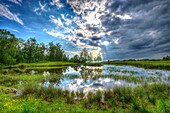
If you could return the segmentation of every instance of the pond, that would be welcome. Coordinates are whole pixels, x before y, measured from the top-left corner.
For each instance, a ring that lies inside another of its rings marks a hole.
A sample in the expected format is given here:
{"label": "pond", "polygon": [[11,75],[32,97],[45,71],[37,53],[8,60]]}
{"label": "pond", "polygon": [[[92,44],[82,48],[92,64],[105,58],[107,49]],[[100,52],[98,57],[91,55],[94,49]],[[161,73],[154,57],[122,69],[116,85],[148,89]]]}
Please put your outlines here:
{"label": "pond", "polygon": [[56,68],[30,69],[21,70],[12,70],[17,73],[28,73],[32,75],[40,74],[44,77],[50,76],[54,74],[61,75],[59,81],[51,80],[46,80],[40,83],[45,87],[52,86],[53,86],[57,88],[60,88],[64,90],[75,91],[85,92],[101,90],[106,90],[111,89],[118,86],[134,86],[143,84],[148,83],[148,84],[155,83],[170,83],[170,71],[162,70],[151,69],[147,69],[139,68],[131,66],[122,66],[108,65],[105,65],[101,66],[97,66],[99,67],[91,66],[79,66],[73,67],[69,66],[69,67],[60,68],[54,69]]}

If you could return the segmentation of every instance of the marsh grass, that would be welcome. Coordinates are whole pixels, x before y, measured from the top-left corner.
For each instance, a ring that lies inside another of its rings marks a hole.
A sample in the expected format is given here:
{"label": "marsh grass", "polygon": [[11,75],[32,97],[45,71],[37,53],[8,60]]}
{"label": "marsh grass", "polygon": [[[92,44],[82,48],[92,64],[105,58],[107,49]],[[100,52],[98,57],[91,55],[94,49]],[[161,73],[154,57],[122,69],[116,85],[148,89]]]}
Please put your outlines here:
{"label": "marsh grass", "polygon": [[[6,112],[15,112],[13,113],[22,112],[48,112],[52,111],[61,112],[97,112],[138,112],[143,113],[152,112],[169,113],[170,109],[170,85],[168,84],[146,84],[141,86],[131,87],[116,87],[112,89],[103,92],[101,91],[97,91],[96,93],[90,92],[88,94],[86,99],[84,98],[80,98],[79,100],[75,100],[74,98],[75,96],[82,97],[84,97],[84,94],[80,92],[76,92],[74,93],[67,90],[56,89],[56,88],[50,86],[48,87],[42,87],[41,85],[37,84],[34,82],[29,82],[24,84],[20,87],[22,91],[22,95],[18,97],[12,98],[11,97],[11,93],[5,90],[5,87],[0,87],[0,102],[1,100],[0,107],[1,111]],[[102,101],[102,95],[104,95],[104,99]]]}
{"label": "marsh grass", "polygon": [[[145,113],[149,112],[156,113],[154,112],[166,113],[170,113],[170,86],[169,82],[162,82],[163,75],[156,73],[160,76],[153,77],[155,76],[148,77],[144,76],[129,76],[121,75],[123,76],[117,75],[91,75],[90,76],[88,72],[80,77],[84,78],[86,81],[89,77],[93,79],[104,78],[113,78],[116,80],[123,80],[136,83],[141,83],[141,85],[130,87],[115,87],[111,89],[105,91],[89,92],[86,98],[84,92],[71,92],[67,90],[63,90],[55,88],[53,84],[48,86],[43,86],[42,83],[48,81],[51,83],[59,83],[59,80],[64,76],[56,74],[52,74],[45,76],[41,74],[37,74],[33,75],[29,74],[15,74],[11,71],[10,73],[6,74],[0,74],[0,106],[1,112],[10,112],[14,113],[27,112],[49,112],[54,111],[63,113],[64,112],[102,112],[100,113],[107,112],[136,112]],[[11,87],[18,88],[18,91],[22,90],[21,96],[16,96],[11,92],[6,90],[6,87]],[[74,75],[69,77],[73,79],[79,77]],[[20,80],[22,82],[21,87],[19,84]],[[170,80],[169,76],[165,80]],[[127,73],[126,71],[122,73]]]}
{"label": "marsh grass", "polygon": [[[167,102],[169,102],[170,96],[170,85],[168,84],[153,84],[149,85],[145,84],[145,85],[132,88],[133,87],[116,87],[110,90],[102,92],[101,91],[97,91],[96,93],[89,92],[86,99],[82,98],[80,99],[78,103],[83,103],[84,107],[87,109],[91,109],[95,106],[99,109],[111,109],[112,107],[129,109],[135,112],[139,111],[140,112],[149,112],[149,109],[145,106],[154,107],[162,107],[156,109],[170,110],[169,105],[167,105]],[[51,102],[58,98],[65,98],[68,105],[69,104],[76,104],[77,102],[78,101],[73,98],[76,96],[81,97],[83,97],[81,93],[75,92],[64,91],[60,89],[57,89],[53,87],[49,87],[35,86],[33,83],[32,85],[28,85],[24,86],[24,89],[22,89],[22,95],[34,95],[38,98]],[[164,106],[160,106],[160,102],[157,102],[162,99],[165,105]],[[104,95],[104,99],[102,99],[102,95]]]}
{"label": "marsh grass", "polygon": [[22,63],[10,66],[6,66],[2,68],[10,68],[8,67],[13,68],[19,68],[34,67],[49,67],[64,66],[68,66],[72,65],[70,66],[79,65],[77,63],[69,62],[38,62],[34,63]]}
{"label": "marsh grass", "polygon": [[129,65],[133,66],[140,67],[148,69],[163,69],[170,70],[170,61],[162,61],[164,60],[156,61],[144,61],[140,60],[142,61],[120,61],[108,62],[110,63],[105,62],[104,64],[108,64],[121,65]]}
{"label": "marsh grass", "polygon": [[32,81],[37,83],[41,83],[45,81],[49,81],[51,82],[58,83],[60,79],[62,76],[62,75],[55,74],[51,74],[47,76],[43,76],[42,74],[37,74],[33,75],[29,74],[20,74],[12,73],[14,74],[10,73],[11,74],[7,73],[9,74],[0,74],[0,85],[10,87],[10,86],[13,87],[20,85],[19,83],[21,82],[23,83],[31,81],[30,82]]}

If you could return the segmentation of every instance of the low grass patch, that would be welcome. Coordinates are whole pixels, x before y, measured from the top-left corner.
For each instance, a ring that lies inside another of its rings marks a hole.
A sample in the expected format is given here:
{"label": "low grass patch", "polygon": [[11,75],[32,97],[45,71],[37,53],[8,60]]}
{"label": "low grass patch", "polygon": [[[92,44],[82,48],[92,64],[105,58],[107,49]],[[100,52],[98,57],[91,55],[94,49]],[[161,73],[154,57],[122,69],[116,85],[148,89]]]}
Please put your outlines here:
{"label": "low grass patch", "polygon": [[62,75],[55,74],[51,74],[46,76],[44,76],[41,74],[37,74],[33,75],[29,74],[15,74],[9,73],[11,74],[0,74],[0,85],[3,86],[12,87],[16,87],[20,85],[19,82],[23,82],[22,83],[26,82],[30,82],[33,81],[31,82],[41,83],[45,81],[54,82],[59,82],[59,81],[62,76]]}
{"label": "low grass patch", "polygon": [[170,61],[115,61],[111,62],[107,63],[109,62],[105,62],[105,64],[109,64],[120,65],[129,65],[139,67],[150,69],[163,69],[170,70]]}
{"label": "low grass patch", "polygon": [[77,63],[69,62],[63,62],[59,61],[61,62],[44,62],[30,63],[22,63],[10,66],[6,66],[3,68],[10,68],[8,67],[13,68],[18,68],[33,67],[49,67],[64,66],[70,66],[79,65]]}

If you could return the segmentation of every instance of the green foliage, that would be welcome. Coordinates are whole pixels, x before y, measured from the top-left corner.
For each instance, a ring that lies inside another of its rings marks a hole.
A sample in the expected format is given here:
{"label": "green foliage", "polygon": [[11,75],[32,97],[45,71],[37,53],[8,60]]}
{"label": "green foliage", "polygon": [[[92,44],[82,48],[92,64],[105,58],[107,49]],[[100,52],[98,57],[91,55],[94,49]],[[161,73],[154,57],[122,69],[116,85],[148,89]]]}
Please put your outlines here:
{"label": "green foliage", "polygon": [[164,59],[162,60],[170,60],[170,56],[166,56],[162,58]]}
{"label": "green foliage", "polygon": [[49,45],[48,52],[48,54],[47,58],[48,56],[48,61],[68,61],[68,59],[64,53],[64,52],[61,48],[61,44],[60,46],[57,42],[56,46],[55,44],[52,43],[54,42],[50,42]]}
{"label": "green foliage", "polygon": [[[84,98],[84,94],[82,93],[76,93],[67,91],[60,90],[62,89],[57,89],[51,86],[47,87],[44,87],[34,82],[29,82],[22,85],[24,86],[17,90],[21,90],[22,94],[22,96],[16,97],[13,96],[11,92],[7,91],[4,87],[0,86],[0,102],[1,100],[0,107],[1,111],[0,112],[20,112],[52,112],[50,111],[65,112],[99,112],[103,113],[104,112],[136,112],[145,113],[149,112],[153,113],[156,112],[165,113],[169,113],[170,109],[170,88],[169,84],[154,84],[132,87],[134,88],[128,87],[116,87],[110,90],[106,91],[99,91],[91,93],[91,92],[88,93],[87,98]],[[74,99],[75,95],[77,97],[82,97],[78,100]],[[104,95],[104,99],[102,99],[102,95]]]}
{"label": "green foliage", "polygon": [[0,63],[7,65],[14,64],[16,63],[16,56],[18,51],[17,49],[18,39],[14,36],[16,35],[12,34],[9,32],[5,30],[1,30],[0,28]]}
{"label": "green foliage", "polygon": [[64,52],[59,44],[53,44],[53,42],[50,42],[48,46],[43,43],[38,44],[35,38],[30,38],[26,41],[22,40],[24,39],[19,39],[15,37],[15,35],[5,30],[1,30],[0,28],[0,64],[9,65],[10,65],[18,63],[24,63],[22,62],[29,63],[47,61],[68,61],[68,59]]}

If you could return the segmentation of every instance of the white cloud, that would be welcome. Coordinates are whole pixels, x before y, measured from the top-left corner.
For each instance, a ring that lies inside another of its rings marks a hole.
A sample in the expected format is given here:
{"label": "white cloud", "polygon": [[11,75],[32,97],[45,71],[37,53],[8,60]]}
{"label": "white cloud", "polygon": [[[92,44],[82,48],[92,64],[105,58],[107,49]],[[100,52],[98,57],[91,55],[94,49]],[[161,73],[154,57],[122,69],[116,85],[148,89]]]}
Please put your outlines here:
{"label": "white cloud", "polygon": [[127,14],[123,15],[118,15],[114,16],[117,17],[123,20],[128,20],[133,18],[129,15]]}
{"label": "white cloud", "polygon": [[21,6],[22,2],[22,0],[9,0],[9,1],[19,5]]}
{"label": "white cloud", "polygon": [[119,44],[119,38],[115,38],[117,39],[113,39],[113,40],[115,44]]}
{"label": "white cloud", "polygon": [[35,8],[34,11],[37,15],[41,15],[40,11],[39,13],[39,8]]}
{"label": "white cloud", "polygon": [[55,24],[59,26],[60,27],[64,27],[64,26],[60,18],[56,19],[55,17],[51,15],[50,17],[50,21]]}
{"label": "white cloud", "polygon": [[45,12],[48,10],[45,9],[46,5],[45,3],[43,6],[39,0],[39,5],[41,10]]}
{"label": "white cloud", "polygon": [[100,43],[102,44],[100,45],[105,45],[106,46],[110,44],[108,41],[104,41]]}
{"label": "white cloud", "polygon": [[10,30],[14,32],[21,33],[17,30],[12,28],[7,28],[5,29]]}
{"label": "white cloud", "polygon": [[44,32],[47,32],[47,29],[43,29]]}
{"label": "white cloud", "polygon": [[64,39],[65,35],[61,34],[63,33],[57,32],[57,31],[53,29],[54,30],[49,31],[45,30],[47,34],[48,34],[54,37],[60,37]]}
{"label": "white cloud", "polygon": [[65,21],[66,25],[70,25],[72,22],[70,19],[66,19],[64,15],[65,14],[61,14],[62,19]]}
{"label": "white cloud", "polygon": [[39,0],[38,4],[39,2],[39,7],[35,8],[34,11],[37,15],[41,15],[42,12],[47,12],[47,10],[45,8],[47,4],[45,4],[43,5]]}
{"label": "white cloud", "polygon": [[61,8],[65,6],[59,1],[61,0],[51,0],[53,1],[49,4],[54,5],[56,5],[59,10]]}
{"label": "white cloud", "polygon": [[0,16],[3,16],[9,19],[10,20],[12,20],[17,22],[22,25],[24,25],[23,21],[15,14],[14,14],[5,6],[1,4],[0,5]]}
{"label": "white cloud", "polygon": [[[81,15],[82,19],[77,17],[74,17],[73,21],[79,26],[79,29],[74,30],[76,36],[77,33],[82,33],[85,39],[86,38],[90,38],[94,36],[96,36],[98,37],[106,35],[106,33],[105,33],[103,28],[102,27],[102,22],[101,18],[105,13],[105,4],[107,1],[108,0],[92,1],[73,1],[67,0],[67,3],[71,6],[73,10],[77,15]],[[95,27],[97,30],[98,31],[92,30],[88,28],[91,28],[93,29]],[[83,18],[83,22],[82,20]]]}

